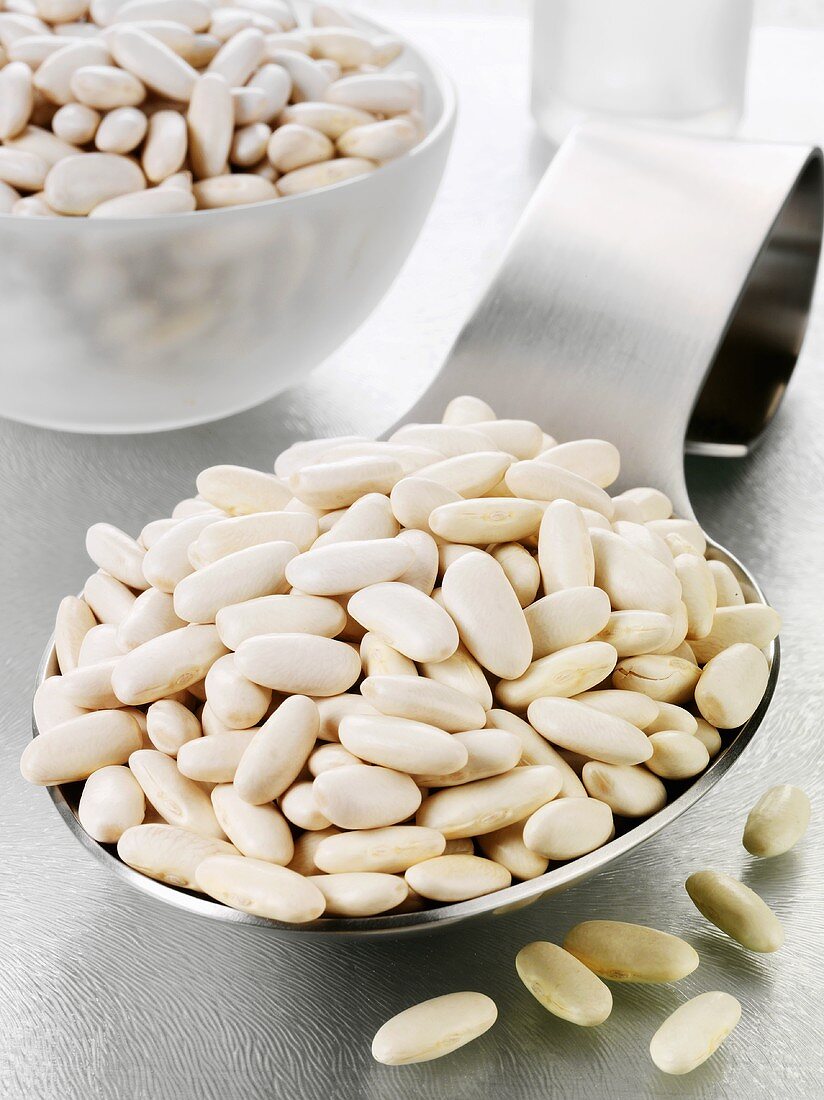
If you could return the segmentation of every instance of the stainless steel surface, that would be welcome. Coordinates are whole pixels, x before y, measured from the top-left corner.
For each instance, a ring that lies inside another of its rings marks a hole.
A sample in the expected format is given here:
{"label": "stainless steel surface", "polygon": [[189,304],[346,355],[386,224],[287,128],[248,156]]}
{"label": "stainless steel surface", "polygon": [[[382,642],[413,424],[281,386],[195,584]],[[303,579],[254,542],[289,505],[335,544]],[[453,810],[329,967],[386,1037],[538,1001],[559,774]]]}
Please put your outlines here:
{"label": "stainless steel surface", "polygon": [[[697,516],[718,541],[739,553],[782,613],[782,675],[769,714],[743,760],[697,807],[607,872],[506,918],[403,941],[304,943],[275,940],[267,930],[203,921],[140,896],[100,868],[62,827],[50,804],[20,779],[16,763],[29,735],[30,683],[58,598],[78,585],[88,568],[82,545],[84,528],[99,517],[132,527],[184,493],[202,466],[228,460],[265,466],[290,437],[352,429],[378,434],[398,418],[426,386],[489,275],[546,161],[546,150],[533,141],[524,98],[525,23],[457,18],[446,14],[394,20],[444,60],[457,77],[463,105],[455,152],[429,227],[400,280],[370,323],[301,390],[230,421],[161,437],[90,439],[3,424],[0,505],[5,520],[0,559],[5,594],[3,659],[0,666],[4,792],[0,901],[4,929],[0,977],[0,1093],[12,1099],[190,1100],[263,1095],[285,1100],[403,1100],[413,1091],[439,1100],[483,1097],[635,1100],[639,1097],[807,1098],[818,1095],[824,1072],[822,1026],[815,995],[824,978],[820,940],[824,882],[824,830],[816,796],[824,777],[824,745],[820,736],[824,528],[821,509],[824,462],[824,303],[819,296],[804,353],[766,445],[738,463],[692,457],[686,478]],[[610,915],[682,932],[701,951],[702,966],[684,982],[672,987],[616,987],[614,1014],[603,1028],[584,1032],[547,1015],[522,988],[513,971],[514,954],[531,938],[559,939],[578,919]],[[418,999],[465,987],[482,989],[497,999],[500,1021],[483,1039],[443,1061],[393,1070],[373,1064],[367,1047],[385,1017]],[[682,888],[687,873],[709,865],[740,874],[775,906],[787,930],[787,947],[771,957],[748,957],[698,917]],[[744,1020],[718,1056],[685,1079],[663,1078],[648,1061],[647,1043],[663,1016],[687,996],[709,989],[729,989],[743,1002]],[[814,798],[814,820],[805,843],[787,857],[756,864],[738,843],[747,807],[774,782],[800,782]],[[770,71],[755,69],[763,101],[775,85]]]}
{"label": "stainless steel surface", "polygon": [[[518,226],[502,264],[459,337],[442,370],[410,416],[438,419],[446,399],[465,390],[482,394],[500,413],[525,411],[561,438],[608,437],[620,448],[625,485],[654,484],[669,494],[679,515],[692,515],[683,474],[684,437],[689,419],[717,427],[721,435],[703,446],[728,448],[727,408],[751,410],[751,435],[757,435],[778,404],[805,331],[821,243],[822,191],[821,156],[807,147],[739,144],[664,137],[653,132],[585,126],[567,140],[547,171]],[[376,935],[425,930],[489,914],[501,915],[542,895],[563,891],[613,863],[673,821],[712,787],[740,756],[766,713],[778,675],[777,644],[772,648],[770,685],[756,715],[726,743],[710,768],[690,785],[671,785],[669,805],[644,822],[619,822],[617,838],[596,851],[527,882],[470,901],[416,912],[359,919],[322,919],[298,928],[236,912],[198,895],[144,878],[119,862],[112,850],[90,839],[76,820],[78,786],[49,789],[61,816],[88,851],[135,888],[194,913],[236,923],[255,923],[298,938],[314,935]],[[756,582],[722,547],[713,552],[737,571],[750,601],[764,601]],[[40,678],[56,673],[56,661],[50,644],[41,665]],[[771,320],[757,325],[752,319],[754,299]],[[667,277],[673,253],[680,257],[676,277]],[[700,198],[690,204],[696,178],[701,180]],[[711,264],[721,246],[722,262]],[[688,294],[697,284],[701,297]]]}

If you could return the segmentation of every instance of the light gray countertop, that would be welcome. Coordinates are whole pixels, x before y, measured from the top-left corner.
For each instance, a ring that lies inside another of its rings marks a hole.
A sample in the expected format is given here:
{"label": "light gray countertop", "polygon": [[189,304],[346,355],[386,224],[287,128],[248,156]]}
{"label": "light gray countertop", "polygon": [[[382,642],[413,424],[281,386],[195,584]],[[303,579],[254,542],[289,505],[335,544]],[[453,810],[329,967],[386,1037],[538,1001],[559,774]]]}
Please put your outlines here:
{"label": "light gray countertop", "polygon": [[[824,850],[822,700],[824,693],[824,300],[819,299],[805,351],[784,405],[761,449],[745,461],[690,460],[687,471],[696,512],[710,533],[747,563],[783,616],[781,674],[774,702],[751,748],[727,778],[666,832],[590,883],[495,921],[400,941],[318,943],[277,939],[265,930],[200,920],[151,900],[111,877],[68,834],[46,794],[23,783],[16,762],[28,738],[31,685],[59,597],[78,588],[89,571],[82,538],[88,524],[103,519],[135,531],[190,491],[196,471],[218,461],[269,467],[273,454],[299,435],[344,431],[379,432],[402,414],[431,377],[488,275],[548,156],[531,129],[526,109],[526,22],[509,16],[394,11],[393,21],[442,58],[457,80],[463,108],[448,176],[420,244],[375,316],[299,391],[219,424],[164,435],[112,438],[62,435],[0,422],[0,572],[3,588],[0,684],[3,829],[0,869],[0,1096],[13,1100],[199,1100],[270,1097],[280,1100],[400,1100],[415,1092],[432,1100],[469,1098],[808,1097],[820,1095],[824,1078],[824,1025],[819,1007],[823,973]],[[676,987],[616,986],[614,1016],[598,1030],[578,1029],[545,1013],[522,987],[512,966],[517,949],[535,938],[558,940],[573,923],[597,916],[650,923],[683,934],[701,953],[700,969]],[[484,1038],[443,1061],[395,1070],[376,1065],[368,1052],[373,1033],[388,1016],[415,1001],[456,989],[480,989],[496,999],[501,1019]],[[648,1061],[648,1039],[665,1015],[689,996],[708,989],[728,989],[742,1001],[743,1020],[721,1054],[687,1078],[665,1078]],[[786,924],[787,945],[774,956],[749,956],[699,918],[682,888],[689,871],[709,866],[732,871],[765,896]],[[760,864],[746,856],[739,839],[747,809],[766,786],[785,781],[802,784],[814,799],[814,823],[798,852]],[[751,113],[747,133],[776,127],[775,95],[799,98],[799,67],[818,45],[790,30],[758,37]],[[814,88],[807,113],[787,123],[801,137],[824,133]],[[771,80],[776,55],[794,80]]]}

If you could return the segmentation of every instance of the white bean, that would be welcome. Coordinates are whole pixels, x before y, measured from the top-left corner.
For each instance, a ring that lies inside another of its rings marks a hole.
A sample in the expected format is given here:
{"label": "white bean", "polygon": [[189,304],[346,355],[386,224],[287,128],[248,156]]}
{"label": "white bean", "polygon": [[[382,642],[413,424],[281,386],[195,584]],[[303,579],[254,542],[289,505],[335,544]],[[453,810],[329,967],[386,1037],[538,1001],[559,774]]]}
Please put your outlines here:
{"label": "white bean", "polygon": [[428,1061],[448,1054],[474,1040],[491,1028],[497,1019],[497,1009],[494,1002],[482,993],[461,992],[449,994],[423,1002],[403,1011],[386,1022],[375,1035],[372,1045],[372,1055],[375,1060],[387,1065],[402,1065]]}

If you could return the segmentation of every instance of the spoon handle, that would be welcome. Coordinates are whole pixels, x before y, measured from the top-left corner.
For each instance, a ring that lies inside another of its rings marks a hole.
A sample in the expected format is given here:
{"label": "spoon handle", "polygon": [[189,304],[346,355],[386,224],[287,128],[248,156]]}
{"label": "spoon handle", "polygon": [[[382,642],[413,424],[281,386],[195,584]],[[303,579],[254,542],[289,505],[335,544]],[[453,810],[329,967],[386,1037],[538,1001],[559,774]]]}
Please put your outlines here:
{"label": "spoon handle", "polygon": [[524,213],[498,271],[457,340],[438,378],[405,420],[431,419],[450,396],[467,391],[486,398],[500,416],[529,416],[559,438],[604,437],[621,450],[623,485],[652,484],[668,492],[679,515],[692,516],[684,479],[683,448],[710,455],[745,455],[777,409],[796,360],[806,328],[821,244],[823,200],[821,152],[810,146],[722,141],[672,135],[652,130],[594,124],[577,128],[560,149]]}

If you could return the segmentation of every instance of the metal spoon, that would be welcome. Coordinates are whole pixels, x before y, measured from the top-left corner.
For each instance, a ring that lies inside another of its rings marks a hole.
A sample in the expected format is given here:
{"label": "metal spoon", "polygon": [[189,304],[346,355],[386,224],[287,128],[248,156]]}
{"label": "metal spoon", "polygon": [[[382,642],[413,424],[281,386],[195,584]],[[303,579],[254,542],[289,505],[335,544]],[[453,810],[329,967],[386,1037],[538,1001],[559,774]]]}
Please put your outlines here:
{"label": "metal spoon", "polygon": [[[601,437],[616,443],[622,455],[621,486],[653,485],[667,492],[678,515],[694,519],[684,479],[683,450],[721,456],[747,454],[776,410],[793,369],[805,331],[821,246],[824,195],[821,152],[806,146],[719,142],[597,125],[579,128],[564,144],[531,200],[496,276],[458,338],[441,372],[404,421],[437,420],[450,397],[469,392],[487,399],[501,416],[530,417],[560,438]],[[735,762],[758,728],[774,692],[780,650],[776,639],[767,652],[772,670],[765,696],[751,720],[729,739],[711,765],[689,785],[679,785],[667,806],[649,818],[623,830],[606,846],[537,878],[474,900],[416,912],[359,919],[324,919],[300,928],[251,916],[136,873],[84,832],[76,817],[79,785],[48,788],[60,814],[84,846],[124,880],[158,899],[215,919],[263,925],[289,935],[376,935],[418,931],[516,908],[582,881],[664,828],[707,792]],[[710,541],[708,555],[728,563],[741,583],[748,602],[765,600],[756,581],[726,549]],[[38,683],[58,670],[51,642],[39,670]]]}

